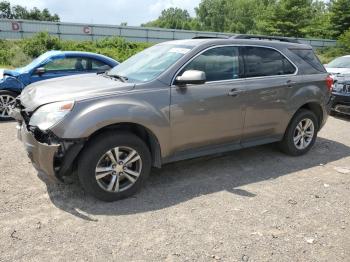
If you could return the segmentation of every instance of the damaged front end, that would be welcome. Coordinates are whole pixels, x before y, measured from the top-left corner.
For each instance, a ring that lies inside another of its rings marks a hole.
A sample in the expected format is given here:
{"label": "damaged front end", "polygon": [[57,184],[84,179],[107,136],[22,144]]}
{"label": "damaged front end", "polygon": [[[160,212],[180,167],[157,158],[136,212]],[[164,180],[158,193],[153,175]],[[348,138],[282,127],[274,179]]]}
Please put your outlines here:
{"label": "damaged front end", "polygon": [[62,182],[67,175],[68,176],[73,172],[74,162],[82,148],[84,144],[84,140],[67,140],[61,139],[49,130],[43,131],[38,128],[29,125],[31,114],[25,111],[23,107],[19,104],[20,102],[16,100],[16,105],[11,114],[12,117],[16,119],[18,123],[17,128],[17,133],[18,139],[22,141],[26,149],[28,156],[36,169],[52,178],[56,178]]}

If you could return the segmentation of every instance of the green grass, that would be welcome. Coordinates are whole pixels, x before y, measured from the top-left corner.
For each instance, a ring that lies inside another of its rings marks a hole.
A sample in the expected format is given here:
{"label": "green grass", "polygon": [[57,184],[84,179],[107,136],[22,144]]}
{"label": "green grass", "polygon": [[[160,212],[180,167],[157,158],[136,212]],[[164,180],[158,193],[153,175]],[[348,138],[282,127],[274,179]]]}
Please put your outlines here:
{"label": "green grass", "polygon": [[28,64],[30,61],[49,50],[84,51],[106,55],[120,62],[124,61],[124,60],[152,45],[148,43],[129,42],[122,38],[115,37],[92,41],[81,41],[61,40],[46,33],[40,33],[32,38],[17,40],[0,40],[0,64],[7,68],[19,67]]}

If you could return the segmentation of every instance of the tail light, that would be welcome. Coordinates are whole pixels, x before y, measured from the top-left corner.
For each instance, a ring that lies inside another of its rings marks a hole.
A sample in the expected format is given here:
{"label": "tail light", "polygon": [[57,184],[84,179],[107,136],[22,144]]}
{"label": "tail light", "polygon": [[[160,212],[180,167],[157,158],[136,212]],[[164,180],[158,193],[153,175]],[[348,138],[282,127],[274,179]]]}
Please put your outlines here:
{"label": "tail light", "polygon": [[329,92],[332,92],[333,88],[334,81],[333,79],[329,74],[326,79],[326,85]]}

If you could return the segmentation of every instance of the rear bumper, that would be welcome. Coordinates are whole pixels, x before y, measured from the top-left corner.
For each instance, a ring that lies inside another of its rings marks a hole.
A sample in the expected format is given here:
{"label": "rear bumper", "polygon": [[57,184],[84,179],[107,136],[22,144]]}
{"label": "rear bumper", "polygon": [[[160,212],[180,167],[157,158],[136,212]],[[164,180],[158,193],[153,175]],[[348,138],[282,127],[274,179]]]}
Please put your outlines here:
{"label": "rear bumper", "polygon": [[59,144],[54,144],[50,145],[38,142],[35,138],[33,134],[27,130],[25,124],[17,125],[17,133],[18,139],[22,141],[26,149],[28,157],[29,157],[33,165],[39,172],[43,172],[50,177],[57,178],[56,173],[54,169],[54,159],[57,152],[60,146]]}

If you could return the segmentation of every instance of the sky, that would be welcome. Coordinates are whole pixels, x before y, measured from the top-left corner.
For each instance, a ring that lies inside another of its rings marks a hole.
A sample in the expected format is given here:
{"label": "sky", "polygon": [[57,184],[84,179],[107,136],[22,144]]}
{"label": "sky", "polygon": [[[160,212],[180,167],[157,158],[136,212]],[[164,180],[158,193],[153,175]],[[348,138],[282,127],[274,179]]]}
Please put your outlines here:
{"label": "sky", "polygon": [[48,8],[51,13],[57,13],[60,17],[62,22],[75,22],[84,23],[107,24],[119,25],[124,22],[131,26],[137,26],[143,23],[156,19],[160,14],[162,10],[171,7],[178,7],[183,9],[187,9],[192,16],[195,14],[194,9],[199,4],[200,0],[108,0],[38,0],[7,0],[13,5],[21,5],[30,8],[35,6],[41,9]]}

